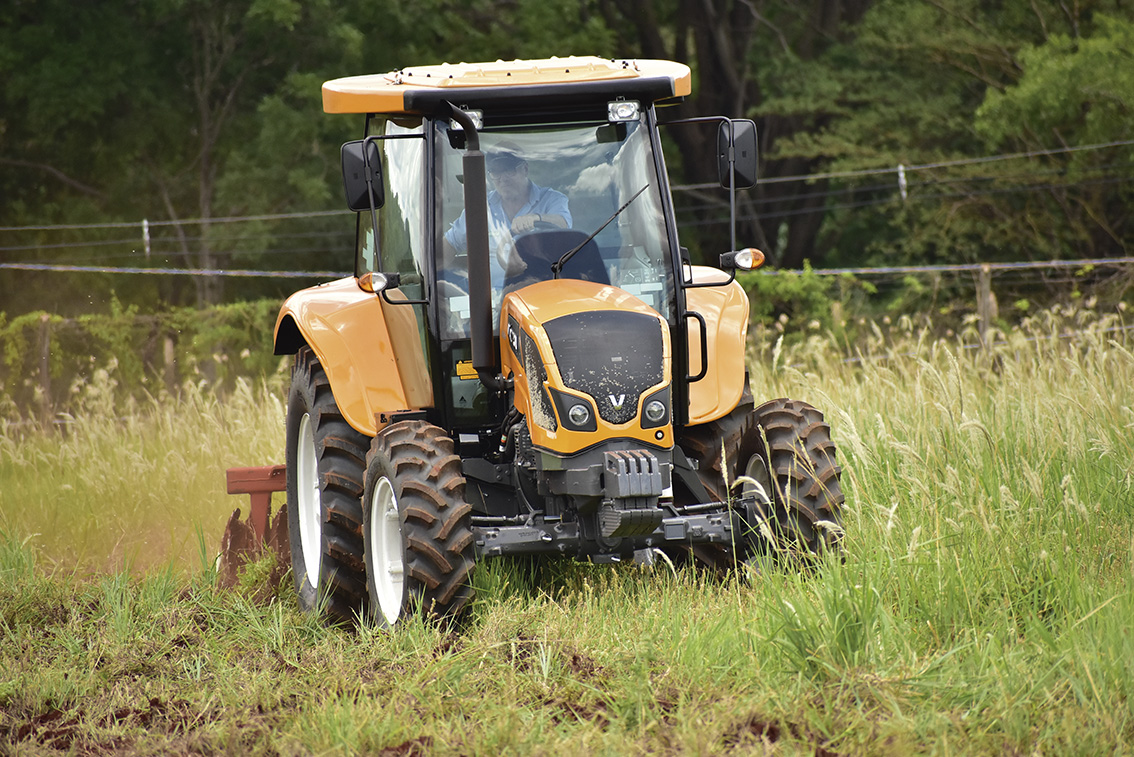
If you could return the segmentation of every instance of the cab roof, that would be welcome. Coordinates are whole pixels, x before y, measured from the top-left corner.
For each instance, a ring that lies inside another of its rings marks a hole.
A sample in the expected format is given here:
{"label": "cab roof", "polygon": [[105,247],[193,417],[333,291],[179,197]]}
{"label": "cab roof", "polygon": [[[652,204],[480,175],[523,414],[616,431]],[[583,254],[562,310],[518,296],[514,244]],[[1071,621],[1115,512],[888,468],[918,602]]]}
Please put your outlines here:
{"label": "cab roof", "polygon": [[385,74],[348,77],[327,81],[322,87],[324,111],[328,113],[412,113],[423,114],[440,111],[447,102],[473,108],[502,103],[534,102],[539,100],[582,101],[622,98],[654,102],[684,97],[691,92],[690,68],[684,64],[662,60],[615,60],[589,56],[573,56],[560,58],[432,65],[406,68]]}

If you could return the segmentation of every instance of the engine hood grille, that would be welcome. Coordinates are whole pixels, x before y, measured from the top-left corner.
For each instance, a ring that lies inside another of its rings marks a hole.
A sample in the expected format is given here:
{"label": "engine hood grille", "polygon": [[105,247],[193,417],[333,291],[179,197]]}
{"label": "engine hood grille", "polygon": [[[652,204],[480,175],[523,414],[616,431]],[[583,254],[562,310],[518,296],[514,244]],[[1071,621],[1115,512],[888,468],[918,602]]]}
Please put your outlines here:
{"label": "engine hood grille", "polygon": [[550,342],[565,387],[587,394],[594,400],[600,417],[610,424],[625,424],[636,417],[641,394],[662,382],[664,377],[663,357],[664,353],[663,335],[657,318],[644,314],[613,310],[603,310],[571,314],[548,321],[543,326]]}

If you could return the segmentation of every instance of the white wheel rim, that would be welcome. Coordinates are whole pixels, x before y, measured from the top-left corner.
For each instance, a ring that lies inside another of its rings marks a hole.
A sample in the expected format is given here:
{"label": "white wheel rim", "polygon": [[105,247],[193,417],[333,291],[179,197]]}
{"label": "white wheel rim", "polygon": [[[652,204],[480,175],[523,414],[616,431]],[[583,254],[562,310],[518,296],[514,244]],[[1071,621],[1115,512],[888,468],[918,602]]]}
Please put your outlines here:
{"label": "white wheel rim", "polygon": [[296,451],[297,469],[297,498],[299,521],[299,529],[303,560],[308,582],[313,587],[318,588],[321,564],[321,496],[319,486],[318,466],[310,414],[305,413],[300,420]]}
{"label": "white wheel rim", "polygon": [[401,526],[396,494],[389,479],[383,475],[372,494],[369,539],[372,550],[372,577],[380,610],[388,625],[394,626],[401,612],[404,586],[404,549],[402,541]]}
{"label": "white wheel rim", "polygon": [[758,483],[759,487],[748,481],[743,482],[742,491],[742,497],[754,496],[760,504],[770,505],[773,494],[771,481],[768,469],[762,458],[757,455],[751,455],[745,467],[744,476]]}

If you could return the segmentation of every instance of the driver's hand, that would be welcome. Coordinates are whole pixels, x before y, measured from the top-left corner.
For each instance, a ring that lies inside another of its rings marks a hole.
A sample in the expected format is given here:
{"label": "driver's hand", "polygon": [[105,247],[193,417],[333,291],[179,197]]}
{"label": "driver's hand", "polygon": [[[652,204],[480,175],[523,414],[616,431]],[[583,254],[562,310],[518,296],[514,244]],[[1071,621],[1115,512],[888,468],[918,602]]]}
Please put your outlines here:
{"label": "driver's hand", "polygon": [[528,214],[526,215],[517,216],[512,220],[511,229],[513,233],[522,233],[534,230],[535,225],[540,219],[539,214]]}
{"label": "driver's hand", "polygon": [[506,276],[512,277],[521,274],[525,271],[527,266],[519,256],[514,240],[509,236],[500,242],[496,251],[497,259]]}

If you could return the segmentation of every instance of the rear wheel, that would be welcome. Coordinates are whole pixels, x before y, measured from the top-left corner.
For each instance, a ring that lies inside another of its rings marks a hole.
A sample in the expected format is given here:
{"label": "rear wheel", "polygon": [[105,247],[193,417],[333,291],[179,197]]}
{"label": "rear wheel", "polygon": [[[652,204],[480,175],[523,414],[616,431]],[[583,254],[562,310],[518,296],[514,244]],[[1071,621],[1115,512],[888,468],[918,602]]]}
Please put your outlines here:
{"label": "rear wheel", "polygon": [[365,566],[363,559],[361,496],[367,437],[353,429],[343,418],[320,363],[310,348],[302,347],[297,354],[288,399],[286,428],[287,444],[287,506],[293,575],[301,609],[308,611],[321,610],[330,622],[352,622],[366,609]]}
{"label": "rear wheel", "polygon": [[440,428],[421,421],[402,421],[386,427],[374,439],[367,459],[363,500],[363,529],[368,591],[372,616],[381,627],[394,628],[415,608],[433,618],[450,618],[459,615],[473,597],[470,577],[475,558],[470,506],[465,499],[465,479],[452,441]]}

